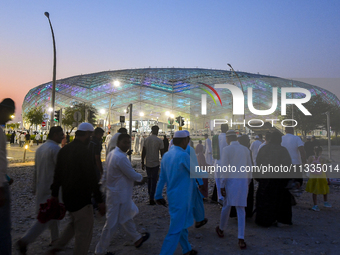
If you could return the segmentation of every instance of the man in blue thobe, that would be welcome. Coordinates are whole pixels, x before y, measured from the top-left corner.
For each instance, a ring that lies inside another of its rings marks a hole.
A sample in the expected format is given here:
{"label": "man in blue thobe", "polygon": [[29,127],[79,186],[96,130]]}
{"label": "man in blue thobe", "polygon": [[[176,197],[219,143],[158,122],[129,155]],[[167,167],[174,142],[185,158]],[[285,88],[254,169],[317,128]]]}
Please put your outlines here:
{"label": "man in blue thobe", "polygon": [[194,182],[193,196],[192,199],[193,215],[195,222],[195,227],[197,228],[201,227],[207,223],[208,221],[209,220],[205,218],[205,211],[203,201],[203,196],[198,187],[197,182],[199,186],[203,185],[203,181],[202,178],[207,178],[208,174],[207,173],[195,172],[197,166],[199,166],[196,154],[195,149],[193,148],[189,145],[190,141],[190,135],[189,131],[185,130],[184,131],[187,135],[188,145],[185,151],[189,154],[190,158],[190,177],[193,178]]}
{"label": "man in blue thobe", "polygon": [[161,170],[156,190],[155,199],[157,204],[165,204],[162,194],[165,183],[167,186],[167,194],[169,206],[170,220],[170,226],[167,235],[164,240],[160,254],[163,255],[169,255],[174,253],[177,247],[178,243],[180,243],[182,248],[183,254],[188,255],[197,254],[197,252],[192,249],[188,239],[188,232],[187,228],[193,224],[192,199],[192,195],[194,186],[194,179],[190,179],[190,157],[185,150],[188,144],[187,135],[184,131],[177,131],[174,136],[174,147],[165,154],[161,162]]}

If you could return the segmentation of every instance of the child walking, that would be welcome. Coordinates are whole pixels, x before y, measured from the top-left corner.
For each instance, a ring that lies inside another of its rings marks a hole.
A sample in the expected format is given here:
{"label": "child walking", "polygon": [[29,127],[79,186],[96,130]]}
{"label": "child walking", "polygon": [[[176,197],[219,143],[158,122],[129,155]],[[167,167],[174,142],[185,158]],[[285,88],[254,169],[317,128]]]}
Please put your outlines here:
{"label": "child walking", "polygon": [[322,152],[322,148],[319,146],[315,146],[314,149],[315,156],[310,156],[308,160],[308,164],[310,165],[314,165],[314,167],[311,167],[310,170],[312,169],[315,172],[310,172],[310,176],[306,186],[306,191],[313,194],[312,195],[314,205],[312,208],[313,211],[320,211],[320,210],[317,204],[317,195],[318,195],[322,194],[324,198],[324,207],[333,207],[328,203],[327,199],[327,195],[329,192],[329,187],[330,183],[325,172],[316,170],[322,168],[323,170],[322,165],[326,163],[326,159],[322,158],[321,156]]}

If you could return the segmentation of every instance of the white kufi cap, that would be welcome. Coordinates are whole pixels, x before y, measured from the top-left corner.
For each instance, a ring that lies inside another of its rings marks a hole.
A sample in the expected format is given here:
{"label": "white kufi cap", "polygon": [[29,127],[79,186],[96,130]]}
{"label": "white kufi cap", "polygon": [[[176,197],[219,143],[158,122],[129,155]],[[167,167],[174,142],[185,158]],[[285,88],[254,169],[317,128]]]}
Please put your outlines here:
{"label": "white kufi cap", "polygon": [[93,132],[94,130],[94,128],[92,124],[85,122],[83,123],[82,123],[78,126],[77,130],[80,131],[89,131]]}

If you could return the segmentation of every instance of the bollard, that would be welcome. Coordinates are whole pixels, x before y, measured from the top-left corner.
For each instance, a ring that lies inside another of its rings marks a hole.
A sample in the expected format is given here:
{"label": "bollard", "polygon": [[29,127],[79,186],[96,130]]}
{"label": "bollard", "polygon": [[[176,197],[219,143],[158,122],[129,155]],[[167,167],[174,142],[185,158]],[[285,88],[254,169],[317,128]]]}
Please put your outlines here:
{"label": "bollard", "polygon": [[26,154],[27,148],[28,150],[28,145],[25,145],[24,148],[23,161],[24,162],[25,162]]}

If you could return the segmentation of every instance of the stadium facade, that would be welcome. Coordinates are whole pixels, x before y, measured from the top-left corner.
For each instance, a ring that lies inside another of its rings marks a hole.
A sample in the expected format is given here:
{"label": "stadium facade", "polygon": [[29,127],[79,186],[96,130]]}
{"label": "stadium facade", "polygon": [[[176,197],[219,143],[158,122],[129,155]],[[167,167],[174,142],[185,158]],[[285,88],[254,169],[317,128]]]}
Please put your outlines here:
{"label": "stadium facade", "polygon": [[[277,110],[270,117],[277,117],[280,113],[281,87],[295,87],[304,88],[310,91],[312,96],[320,95],[329,104],[340,106],[340,101],[334,94],[322,88],[302,82],[275,77],[248,73],[231,71],[193,68],[147,68],[145,69],[133,69],[110,71],[88,74],[57,80],[56,85],[56,109],[65,108],[77,102],[92,104],[98,111],[98,121],[104,121],[104,125],[107,126],[108,115],[111,99],[111,124],[119,124],[119,116],[125,116],[128,121],[129,117],[125,112],[128,105],[133,103],[133,124],[139,123],[139,128],[144,127],[146,132],[157,120],[161,129],[166,132],[169,112],[176,117],[181,116],[185,118],[185,124],[184,128],[197,130],[211,127],[211,120],[232,118],[232,95],[228,89],[216,89],[216,95],[208,87],[213,87],[217,84],[232,84],[243,90],[245,99],[245,117],[250,119],[255,117],[247,108],[247,87],[253,87],[253,104],[256,109],[269,109],[272,103],[272,87],[278,87],[278,103]],[[27,94],[22,105],[23,117],[32,107],[41,106],[47,110],[50,106],[50,99],[52,87],[52,81],[31,89]],[[202,94],[207,94],[207,115],[201,115]],[[287,93],[287,98],[301,98],[306,95],[297,93],[291,94]],[[119,81],[119,86],[114,86],[114,81]],[[238,116],[240,120],[244,116]]]}

